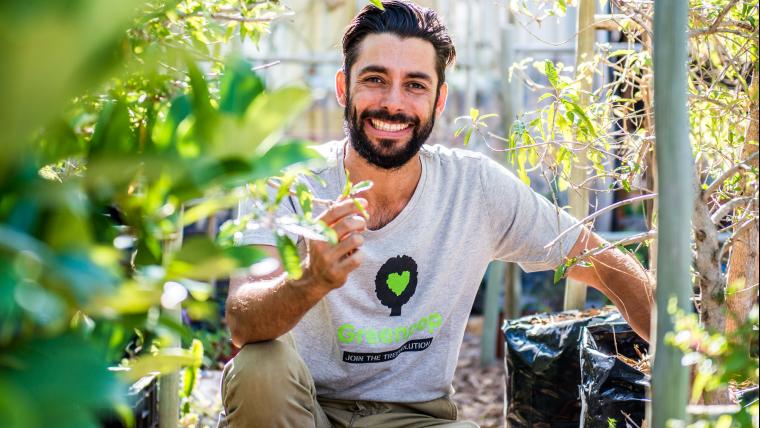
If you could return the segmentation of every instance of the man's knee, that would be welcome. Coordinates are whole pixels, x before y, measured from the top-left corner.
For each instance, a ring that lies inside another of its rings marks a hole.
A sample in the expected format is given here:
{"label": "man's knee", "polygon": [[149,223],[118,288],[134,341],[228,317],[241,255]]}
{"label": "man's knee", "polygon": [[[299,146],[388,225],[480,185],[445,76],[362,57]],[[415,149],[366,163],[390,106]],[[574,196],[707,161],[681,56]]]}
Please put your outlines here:
{"label": "man's knee", "polygon": [[274,427],[307,426],[314,425],[317,402],[314,382],[308,369],[296,350],[291,335],[286,335],[276,340],[246,345],[225,368],[222,383],[222,394],[224,413],[220,426],[245,427],[270,426]]}
{"label": "man's knee", "polygon": [[271,394],[284,388],[288,383],[311,383],[310,375],[303,361],[293,346],[287,340],[279,339],[269,341],[245,345],[228,364],[224,372],[223,389],[224,399],[230,392],[256,395],[261,394]]}

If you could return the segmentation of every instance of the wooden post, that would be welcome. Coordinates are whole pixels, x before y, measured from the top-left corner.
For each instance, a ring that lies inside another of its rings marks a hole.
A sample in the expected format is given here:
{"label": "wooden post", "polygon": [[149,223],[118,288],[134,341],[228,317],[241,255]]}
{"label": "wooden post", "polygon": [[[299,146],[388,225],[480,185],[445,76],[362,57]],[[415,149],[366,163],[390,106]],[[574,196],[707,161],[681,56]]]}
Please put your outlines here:
{"label": "wooden post", "polygon": [[498,333],[499,299],[499,292],[504,282],[505,263],[500,261],[492,261],[489,267],[486,279],[486,289],[484,299],[484,306],[485,310],[483,324],[483,328],[481,340],[481,366],[485,367],[494,363],[496,354],[496,341]]}
{"label": "wooden post", "polygon": [[[179,425],[179,411],[180,407],[179,392],[179,387],[180,377],[179,370],[175,372],[164,374],[159,377],[159,400],[158,404],[159,418],[159,428],[177,428]],[[180,212],[176,223],[178,229],[174,235],[163,242],[163,265],[166,266],[171,262],[174,254],[181,248],[183,239],[182,220],[182,214],[185,208],[180,206]],[[174,308],[161,308],[162,314],[181,324],[181,304]],[[177,348],[181,347],[181,340],[179,335],[175,331],[168,333],[168,341],[164,344],[169,347]]]}
{"label": "wooden post", "polygon": [[[510,7],[500,8],[502,12],[500,23],[501,50],[499,68],[504,77],[500,79],[502,128],[505,132],[505,136],[509,134],[516,115],[516,109],[515,105],[518,98],[519,90],[515,82],[508,79],[509,69],[516,60],[515,45],[515,18]],[[521,271],[518,265],[513,263],[508,263],[505,268],[504,285],[504,304],[503,311],[505,320],[518,317],[521,304],[521,288],[520,275]]]}
{"label": "wooden post", "polygon": [[[578,7],[576,51],[576,78],[582,78],[580,85],[580,97],[579,104],[582,109],[589,105],[589,96],[586,94],[592,90],[593,77],[592,73],[581,74],[577,69],[582,62],[592,60],[595,38],[595,0],[581,0]],[[569,279],[566,282],[564,301],[564,309],[569,310],[573,309],[582,310],[585,306],[587,292],[585,284]],[[579,219],[587,216],[589,204],[589,190],[581,188],[569,190],[569,198],[570,214]],[[579,184],[584,182],[586,178],[588,161],[585,151],[578,153],[578,160],[573,167],[570,179],[573,184]]]}
{"label": "wooden post", "polygon": [[521,269],[517,263],[509,263],[506,265],[504,281],[505,287],[503,312],[505,319],[512,319],[520,317],[521,301]]}
{"label": "wooden post", "polygon": [[688,395],[688,369],[681,364],[682,353],[674,347],[664,343],[665,336],[675,328],[667,307],[674,305],[686,312],[690,311],[691,280],[690,267],[692,259],[690,241],[691,228],[689,219],[693,210],[693,157],[689,141],[689,123],[687,113],[687,22],[688,2],[684,0],[655,1],[654,22],[654,95],[656,142],[656,155],[658,166],[658,182],[665,185],[660,186],[658,220],[658,262],[656,300],[652,326],[654,349],[654,358],[649,415],[649,427],[666,427],[669,420],[685,420]]}

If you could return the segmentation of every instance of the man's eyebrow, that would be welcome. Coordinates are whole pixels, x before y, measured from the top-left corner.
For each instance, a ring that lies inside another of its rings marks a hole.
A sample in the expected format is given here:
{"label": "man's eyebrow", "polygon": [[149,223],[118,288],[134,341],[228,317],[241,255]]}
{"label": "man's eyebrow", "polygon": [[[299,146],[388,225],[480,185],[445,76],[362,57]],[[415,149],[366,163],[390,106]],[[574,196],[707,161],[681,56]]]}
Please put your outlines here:
{"label": "man's eyebrow", "polygon": [[407,78],[418,79],[424,80],[430,83],[434,82],[433,81],[432,77],[426,73],[422,72],[411,72],[406,75]]}
{"label": "man's eyebrow", "polygon": [[363,74],[372,72],[386,74],[388,73],[388,69],[385,67],[377,65],[369,65],[364,67],[359,71],[358,75],[362,75]]}
{"label": "man's eyebrow", "polygon": [[[359,71],[358,75],[362,75],[366,73],[375,73],[388,74],[388,70],[386,67],[378,65],[367,65]],[[410,72],[406,74],[406,78],[416,79],[420,79],[432,83],[433,81],[432,77],[428,74],[423,72],[415,71],[417,72]]]}

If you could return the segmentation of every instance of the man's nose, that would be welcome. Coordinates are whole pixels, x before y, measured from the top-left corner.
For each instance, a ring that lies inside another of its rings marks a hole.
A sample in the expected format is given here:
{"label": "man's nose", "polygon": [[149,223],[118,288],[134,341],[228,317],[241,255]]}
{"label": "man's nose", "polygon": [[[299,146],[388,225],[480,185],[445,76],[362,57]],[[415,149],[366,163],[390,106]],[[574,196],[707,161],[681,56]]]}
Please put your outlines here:
{"label": "man's nose", "polygon": [[403,88],[399,85],[391,85],[388,89],[384,95],[382,102],[384,108],[393,113],[399,112],[404,110],[404,97]]}

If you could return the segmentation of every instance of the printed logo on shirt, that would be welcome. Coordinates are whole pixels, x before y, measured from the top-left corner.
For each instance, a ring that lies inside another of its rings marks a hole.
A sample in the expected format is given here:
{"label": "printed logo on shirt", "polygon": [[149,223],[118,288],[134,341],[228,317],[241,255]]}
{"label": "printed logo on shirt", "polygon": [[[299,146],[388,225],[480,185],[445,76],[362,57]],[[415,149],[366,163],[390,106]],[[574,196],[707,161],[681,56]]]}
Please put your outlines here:
{"label": "printed logo on shirt", "polygon": [[350,363],[370,363],[390,361],[394,359],[404,352],[410,352],[423,351],[431,345],[433,337],[410,339],[417,333],[434,335],[436,330],[440,329],[443,319],[439,313],[435,312],[407,325],[392,327],[382,327],[378,328],[366,327],[357,327],[350,323],[343,324],[337,330],[337,338],[341,343],[348,344],[382,345],[387,344],[401,343],[401,345],[391,350],[380,352],[343,352],[342,361]]}
{"label": "printed logo on shirt", "polygon": [[401,316],[401,307],[406,304],[415,292],[417,283],[417,264],[411,257],[404,255],[400,255],[389,259],[383,264],[377,273],[375,279],[376,291],[376,295],[381,304],[391,309],[390,316]]}

